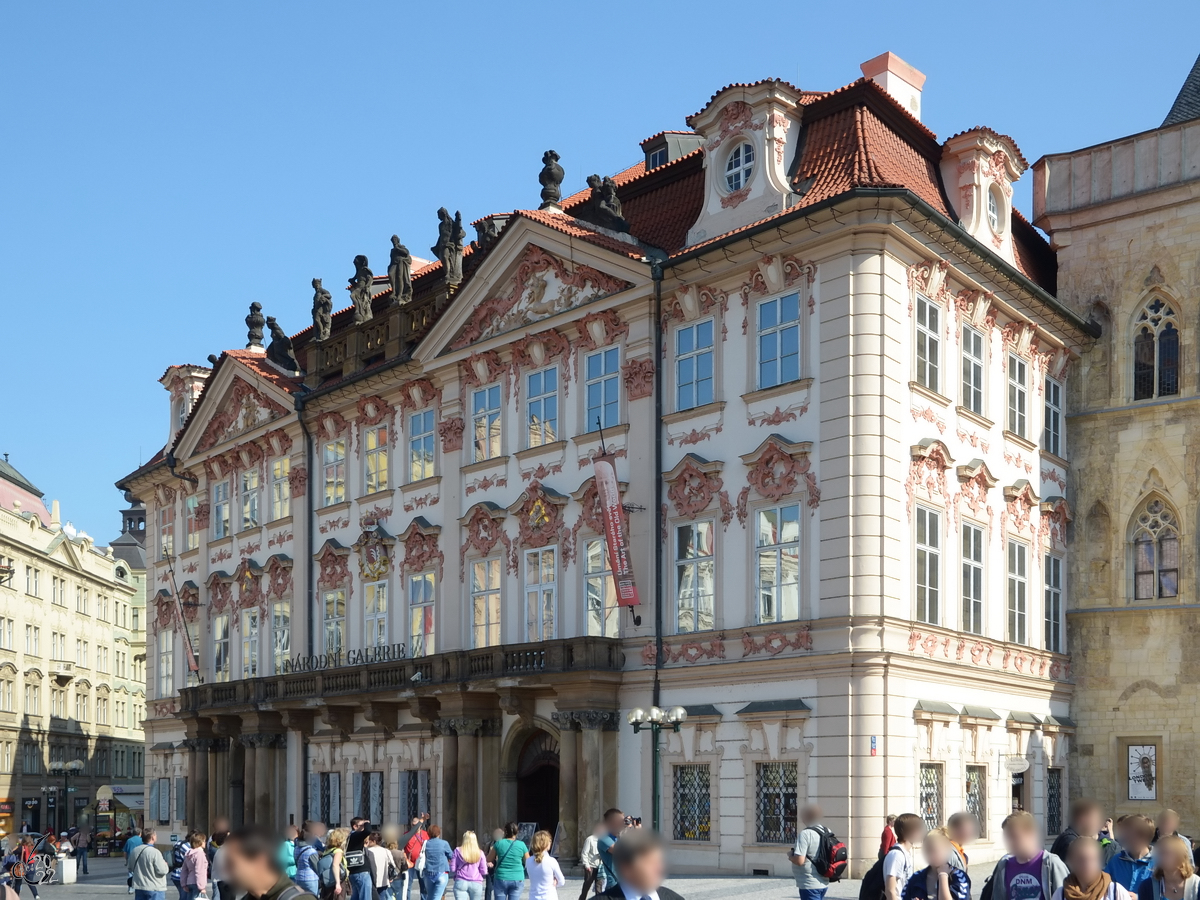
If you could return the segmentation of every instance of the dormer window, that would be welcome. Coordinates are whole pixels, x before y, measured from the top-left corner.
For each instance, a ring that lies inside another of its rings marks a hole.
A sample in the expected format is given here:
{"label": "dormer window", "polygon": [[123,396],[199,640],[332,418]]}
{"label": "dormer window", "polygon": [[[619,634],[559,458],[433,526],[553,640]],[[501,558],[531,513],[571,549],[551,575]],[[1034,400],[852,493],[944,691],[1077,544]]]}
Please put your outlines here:
{"label": "dormer window", "polygon": [[653,169],[665,165],[668,161],[668,151],[666,145],[651,152],[649,156],[649,161],[648,168]]}
{"label": "dormer window", "polygon": [[748,184],[753,173],[754,163],[754,150],[752,145],[748,142],[743,141],[734,147],[727,160],[725,168],[725,175],[726,185],[729,191],[738,191]]}
{"label": "dormer window", "polygon": [[1001,235],[1003,231],[1003,213],[1005,202],[1000,195],[998,186],[993,185],[987,192],[986,206],[988,222],[991,229],[996,235]]}

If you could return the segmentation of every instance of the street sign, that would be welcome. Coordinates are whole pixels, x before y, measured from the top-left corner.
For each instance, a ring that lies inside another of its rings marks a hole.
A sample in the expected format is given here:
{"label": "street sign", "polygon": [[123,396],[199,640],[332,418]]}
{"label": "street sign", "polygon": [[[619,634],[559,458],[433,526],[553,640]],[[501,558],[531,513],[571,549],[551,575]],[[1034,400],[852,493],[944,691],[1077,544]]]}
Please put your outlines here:
{"label": "street sign", "polygon": [[76,792],[78,788],[74,787],[68,787],[66,792],[72,793]]}

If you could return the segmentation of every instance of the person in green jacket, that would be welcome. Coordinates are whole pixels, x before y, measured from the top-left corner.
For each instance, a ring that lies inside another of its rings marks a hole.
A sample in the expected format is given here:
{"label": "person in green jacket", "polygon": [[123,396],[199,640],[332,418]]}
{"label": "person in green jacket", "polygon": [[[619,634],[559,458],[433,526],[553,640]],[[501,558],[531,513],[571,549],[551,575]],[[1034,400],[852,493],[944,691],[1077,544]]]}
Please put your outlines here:
{"label": "person in green jacket", "polygon": [[299,829],[294,825],[288,825],[285,830],[285,838],[280,846],[277,862],[285,875],[290,879],[294,879],[297,872],[295,855],[296,849],[296,842],[300,837]]}

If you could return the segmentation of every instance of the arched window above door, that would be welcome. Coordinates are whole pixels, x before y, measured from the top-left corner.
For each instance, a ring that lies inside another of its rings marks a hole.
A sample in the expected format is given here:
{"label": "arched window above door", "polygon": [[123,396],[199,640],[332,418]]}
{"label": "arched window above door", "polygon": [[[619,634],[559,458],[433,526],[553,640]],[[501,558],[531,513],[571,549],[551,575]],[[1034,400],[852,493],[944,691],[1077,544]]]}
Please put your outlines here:
{"label": "arched window above door", "polygon": [[1159,296],[1152,296],[1135,319],[1133,331],[1134,399],[1138,400],[1177,395],[1179,391],[1179,366],[1180,356],[1179,333],[1176,315],[1172,305]]}

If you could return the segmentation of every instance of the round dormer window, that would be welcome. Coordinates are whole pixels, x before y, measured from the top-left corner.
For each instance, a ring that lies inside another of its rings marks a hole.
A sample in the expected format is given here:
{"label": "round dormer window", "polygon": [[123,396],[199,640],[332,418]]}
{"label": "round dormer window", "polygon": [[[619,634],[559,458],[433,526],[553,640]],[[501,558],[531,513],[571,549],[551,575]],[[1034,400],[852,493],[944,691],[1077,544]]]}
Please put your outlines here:
{"label": "round dormer window", "polygon": [[751,143],[744,141],[735,146],[727,159],[725,170],[725,176],[726,186],[729,191],[735,192],[740,190],[748,184],[753,174],[754,162],[754,149]]}
{"label": "round dormer window", "polygon": [[1003,224],[1005,203],[997,186],[993,185],[988,191],[986,205],[988,223],[992,231],[997,235],[1001,235],[1004,231]]}

